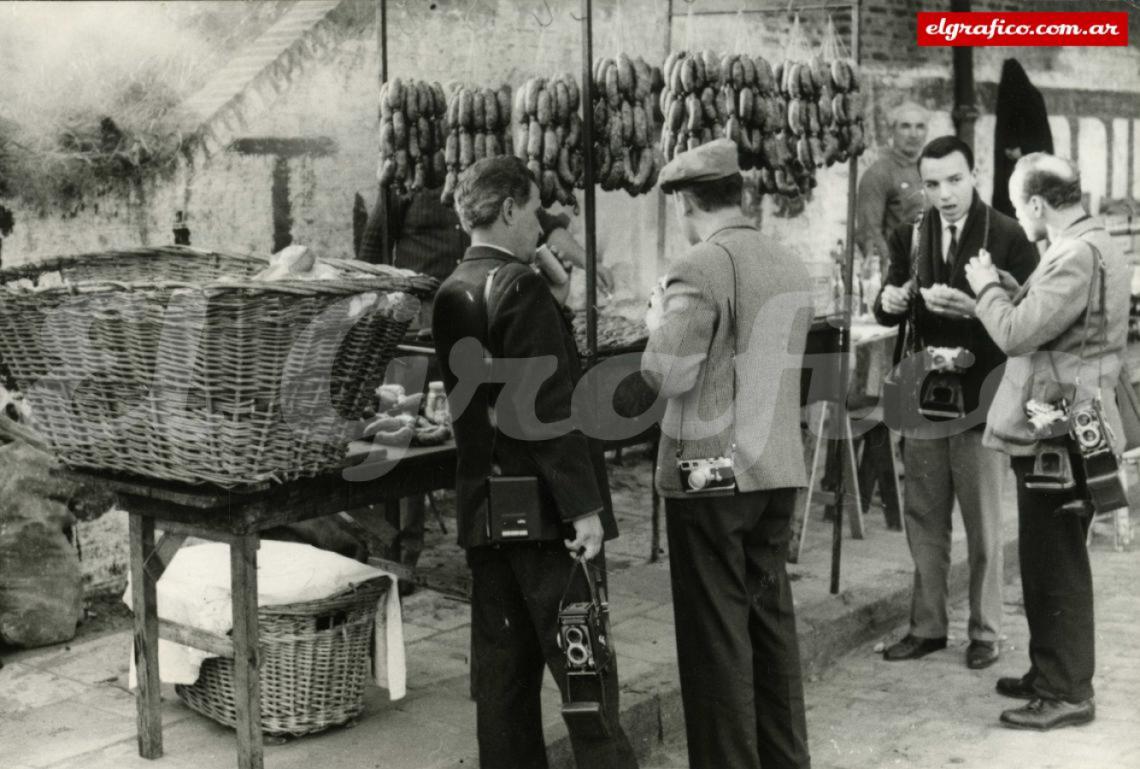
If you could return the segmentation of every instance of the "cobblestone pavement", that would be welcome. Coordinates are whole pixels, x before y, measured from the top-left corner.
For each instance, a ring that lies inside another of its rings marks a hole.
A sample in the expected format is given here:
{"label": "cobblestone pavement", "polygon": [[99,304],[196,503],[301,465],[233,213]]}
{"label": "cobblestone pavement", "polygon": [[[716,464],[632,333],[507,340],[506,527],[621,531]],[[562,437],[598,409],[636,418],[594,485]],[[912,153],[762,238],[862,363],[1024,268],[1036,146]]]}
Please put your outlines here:
{"label": "cobblestone pavement", "polygon": [[[1140,766],[1140,591],[1140,547],[1128,552],[1114,552],[1111,538],[1098,537],[1092,548],[1097,630],[1096,721],[1086,726],[1042,733],[1007,730],[998,724],[999,712],[1017,702],[997,695],[992,688],[999,675],[1020,675],[1027,667],[1026,645],[1028,636],[1018,579],[1007,586],[1001,659],[989,670],[971,671],[964,666],[966,639],[966,606],[962,602],[953,608],[950,647],[916,662],[885,663],[875,651],[876,644],[866,644],[842,658],[820,676],[808,680],[807,692],[809,737],[814,769],[885,769],[892,766],[922,769],[1135,769]],[[671,743],[649,761],[644,769],[677,769],[688,766],[682,734],[680,743]]]}

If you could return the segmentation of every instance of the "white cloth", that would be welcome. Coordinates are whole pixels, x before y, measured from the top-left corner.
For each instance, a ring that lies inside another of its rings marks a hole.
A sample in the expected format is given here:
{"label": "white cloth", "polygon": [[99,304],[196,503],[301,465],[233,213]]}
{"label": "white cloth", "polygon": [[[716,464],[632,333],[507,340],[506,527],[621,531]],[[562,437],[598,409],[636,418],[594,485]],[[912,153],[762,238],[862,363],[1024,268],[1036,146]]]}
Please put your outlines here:
{"label": "white cloth", "polygon": [[[397,579],[395,575],[334,553],[303,544],[263,540],[258,551],[258,606],[281,605],[326,598],[356,584],[382,576],[391,577],[392,586],[377,608],[374,656],[376,683],[388,690],[391,700],[401,699],[406,693],[406,662]],[[218,635],[226,635],[232,628],[232,615],[229,544],[208,543],[182,548],[175,556],[157,583],[158,617]],[[159,640],[159,665],[161,680],[170,683],[192,684],[196,681],[203,661],[212,655],[207,652],[165,640]],[[137,685],[132,653],[129,684],[132,689]],[[131,587],[129,583],[123,601],[131,606]]]}

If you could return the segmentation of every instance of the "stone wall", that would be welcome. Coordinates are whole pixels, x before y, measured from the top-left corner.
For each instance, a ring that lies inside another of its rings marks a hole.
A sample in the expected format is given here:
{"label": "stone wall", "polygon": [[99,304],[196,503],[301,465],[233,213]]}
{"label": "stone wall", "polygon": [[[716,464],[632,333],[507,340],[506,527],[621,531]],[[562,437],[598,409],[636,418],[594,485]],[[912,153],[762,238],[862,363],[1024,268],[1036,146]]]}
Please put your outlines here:
{"label": "stone wall", "polygon": [[[289,86],[256,99],[262,114],[250,116],[244,131],[249,136],[334,139],[335,155],[289,159],[289,206],[294,240],[336,257],[352,253],[352,199],[359,192],[370,206],[375,197],[376,99],[379,66],[375,31],[356,14],[321,59],[297,76],[289,72]],[[17,229],[3,245],[6,264],[58,253],[169,241],[174,210],[188,210],[195,245],[264,253],[272,249],[272,157],[221,153],[197,168],[183,167],[173,179],[143,185],[94,201],[66,214],[17,211]],[[1060,152],[1078,158],[1094,196],[1124,197],[1140,195],[1140,155],[1133,147],[1140,132],[1140,87],[1140,56],[1134,46],[1120,49],[975,49],[975,65],[982,118],[978,123],[977,145],[983,194],[987,196],[992,134],[992,105],[1002,58],[1016,54],[1045,92]],[[500,0],[481,4],[466,18],[467,3],[390,4],[388,61],[393,75],[490,84],[505,80],[517,86],[529,75],[580,70],[580,27],[569,18],[570,4],[555,2],[555,23],[542,30],[531,15],[535,4]],[[675,17],[671,26],[665,22],[669,4],[658,0],[603,1],[595,3],[595,56],[612,55],[620,49],[659,62],[667,46],[749,50],[779,59],[788,36],[789,20],[784,14],[734,14],[739,5],[721,0],[702,0],[691,6],[698,14],[721,10],[726,13]],[[886,139],[884,113],[901,98],[917,97],[936,111],[933,135],[951,131],[950,49],[914,47],[914,17],[921,4],[910,0],[868,0],[861,19],[864,84],[872,118],[871,138],[881,145]],[[645,293],[662,266],[657,261],[658,196],[631,199],[623,193],[600,193],[598,244],[603,260],[615,267],[619,281],[635,293]],[[813,201],[802,216],[786,221],[768,215],[765,226],[811,261],[822,260],[845,231],[846,168],[824,171]],[[976,9],[1068,8],[1065,3],[1019,3],[978,0]],[[803,29],[812,46],[821,40],[825,16],[804,14]],[[680,246],[670,212],[666,211],[666,256]],[[850,14],[839,10],[832,16],[841,38],[851,31]],[[877,156],[874,147],[864,158],[863,167]]]}
{"label": "stone wall", "polygon": [[[302,73],[289,73],[287,86],[260,94],[243,130],[248,137],[331,138],[335,154],[289,159],[289,212],[293,239],[329,256],[346,256],[352,251],[352,205],[358,193],[370,208],[375,196],[377,98],[379,62],[375,29],[357,20],[340,28],[337,41]],[[174,210],[187,210],[194,245],[267,254],[273,244],[273,157],[222,152],[198,167],[183,166],[173,178],[122,191],[66,213],[17,210],[17,228],[2,246],[5,264],[84,250],[170,242]],[[1117,49],[975,49],[980,117],[976,138],[982,193],[988,197],[996,82],[1003,58],[1016,55],[1044,92],[1059,153],[1079,159],[1087,187],[1097,196],[1140,198],[1140,59],[1136,46]],[[535,2],[488,0],[476,5],[456,0],[438,0],[433,11],[427,3],[390,3],[389,64],[393,75],[488,85],[506,81],[517,87],[529,75],[581,70],[579,27],[567,16],[578,4],[554,0],[555,23],[542,32],[531,16]],[[679,17],[668,25],[664,0],[624,0],[597,0],[594,56],[614,55],[619,49],[660,63],[667,46],[751,51],[776,59],[782,55],[790,21],[783,14],[737,16],[738,2],[697,0],[696,11],[729,11],[718,15]],[[871,138],[880,146],[886,141],[885,112],[903,98],[918,98],[934,110],[932,136],[952,132],[950,48],[915,48],[914,18],[922,3],[909,0],[867,0],[862,18],[863,83],[871,114]],[[598,193],[598,245],[603,261],[613,267],[619,287],[643,297],[664,266],[658,258],[659,211],[664,211],[665,261],[684,247],[669,209],[655,194],[631,200],[625,193]],[[818,276],[827,276],[828,255],[845,236],[848,180],[846,166],[820,172],[820,184],[804,214],[792,219],[778,219],[769,203],[764,208],[764,228],[796,250]],[[86,572],[92,586],[122,586],[121,514],[89,527],[83,540]],[[975,9],[1087,9],[1087,3],[974,1]],[[803,28],[813,45],[821,39],[823,18],[805,16]],[[838,11],[833,17],[840,36],[850,32],[851,20]],[[874,147],[859,164],[864,168],[878,155]]]}

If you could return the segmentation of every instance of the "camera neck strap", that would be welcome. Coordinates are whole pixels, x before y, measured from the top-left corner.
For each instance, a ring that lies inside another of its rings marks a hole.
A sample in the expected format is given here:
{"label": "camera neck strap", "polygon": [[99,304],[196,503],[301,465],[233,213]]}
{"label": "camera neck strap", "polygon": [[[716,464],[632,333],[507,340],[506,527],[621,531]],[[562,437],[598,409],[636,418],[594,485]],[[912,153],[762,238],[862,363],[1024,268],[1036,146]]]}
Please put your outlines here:
{"label": "camera neck strap", "polygon": [[[483,340],[484,362],[489,371],[493,359],[493,355],[490,350],[491,340],[491,297],[494,280],[500,267],[494,267],[488,273],[485,280],[482,295],[484,321],[483,326],[484,336]],[[495,408],[488,396],[487,409],[487,417],[492,429],[490,457],[494,475],[499,473],[494,470],[495,454],[495,449],[497,441],[497,430],[495,414]],[[482,386],[491,387],[486,384]]]}
{"label": "camera neck strap", "polygon": [[572,568],[559,603],[560,612],[567,606],[567,598],[573,585],[575,577],[580,573],[584,575],[589,594],[590,603],[600,610],[604,608],[604,599],[600,597],[602,593],[592,572],[592,568],[586,559],[575,556],[574,561],[580,568]]}
{"label": "camera neck strap", "polygon": [[[931,209],[917,216],[913,225],[909,258],[910,262],[910,282],[917,297],[919,285],[919,265],[921,245],[924,241],[923,224],[929,216],[931,224],[926,235],[927,243],[933,265],[935,245],[933,236],[935,219],[940,220],[940,215],[935,209]],[[909,303],[907,336],[903,349],[912,353],[920,352],[924,345],[918,331],[918,300],[914,297]],[[988,251],[991,228],[991,207],[983,204],[981,207],[984,213],[982,250]],[[960,240],[959,245],[959,256],[955,264],[950,266],[951,278],[958,274],[960,265],[964,264],[964,260],[960,255],[963,249]]]}
{"label": "camera neck strap", "polygon": [[[734,257],[728,248],[719,243],[708,241],[722,250],[728,258],[732,273],[732,295],[728,308],[728,321],[730,325],[732,338],[732,392],[731,401],[733,412],[733,419],[732,423],[733,437],[730,453],[735,454],[736,445],[735,435],[736,425],[735,414],[738,382],[737,370],[738,337],[739,333],[737,318],[739,302],[737,270]],[[685,407],[683,397],[681,401],[680,427],[678,434],[676,453],[676,458],[680,460],[683,456],[684,440],[684,413]],[[710,337],[709,345],[705,361],[705,372],[707,376],[715,334]]]}
{"label": "camera neck strap", "polygon": [[[1091,335],[1090,331],[1092,315],[1094,310],[1094,297],[1099,288],[1099,310],[1101,315],[1098,331],[1103,336],[1107,336],[1106,277],[1101,253],[1095,245],[1088,241],[1083,241],[1090,247],[1093,259],[1083,325],[1082,336],[1078,355],[1079,365],[1073,385],[1073,397],[1071,402],[1075,402],[1080,390],[1081,378],[1086,360],[1085,355],[1086,347]],[[1054,375],[1060,388],[1064,386],[1051,349],[1046,350]],[[1097,367],[1098,373],[1098,392],[1100,384],[1100,378],[1103,373],[1103,360],[1098,357]]]}

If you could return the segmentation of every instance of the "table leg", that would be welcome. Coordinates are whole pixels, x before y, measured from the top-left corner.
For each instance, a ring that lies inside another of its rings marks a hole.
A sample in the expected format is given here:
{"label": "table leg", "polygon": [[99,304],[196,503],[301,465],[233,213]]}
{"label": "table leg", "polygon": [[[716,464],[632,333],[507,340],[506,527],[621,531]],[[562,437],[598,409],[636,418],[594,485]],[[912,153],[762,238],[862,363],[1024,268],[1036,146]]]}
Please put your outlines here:
{"label": "table leg", "polygon": [[155,580],[145,566],[155,549],[155,520],[132,513],[129,517],[129,533],[132,603],[134,619],[134,635],[133,640],[137,682],[137,735],[139,755],[144,758],[155,759],[163,755],[158,645],[159,638]]}
{"label": "table leg", "polygon": [[401,558],[402,542],[402,536],[401,507],[399,498],[387,498],[383,500],[385,512],[385,518],[388,524],[392,526],[397,533],[389,548],[388,559],[393,561],[400,562]]}
{"label": "table leg", "polygon": [[233,622],[233,640],[235,659],[235,698],[239,769],[263,769],[263,748],[260,724],[260,695],[257,555],[259,537],[255,533],[236,538],[230,545]]}

